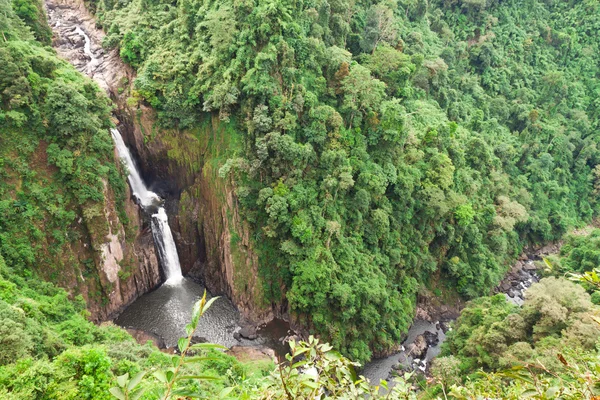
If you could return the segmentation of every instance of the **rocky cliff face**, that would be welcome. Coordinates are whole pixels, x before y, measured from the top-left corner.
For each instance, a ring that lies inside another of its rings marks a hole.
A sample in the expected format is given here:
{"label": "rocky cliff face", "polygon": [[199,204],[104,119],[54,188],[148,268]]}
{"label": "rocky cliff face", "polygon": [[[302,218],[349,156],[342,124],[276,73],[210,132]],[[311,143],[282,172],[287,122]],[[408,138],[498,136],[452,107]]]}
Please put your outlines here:
{"label": "rocky cliff face", "polygon": [[[78,255],[80,263],[87,265],[85,276],[73,265],[72,270],[68,269],[61,272],[58,282],[73,294],[82,294],[86,300],[93,320],[98,321],[109,319],[137,298],[158,285],[161,281],[160,269],[148,223],[140,213],[139,207],[133,202],[131,193],[128,193],[125,209],[129,222],[125,224],[119,219],[113,194],[107,182],[105,182],[105,201],[102,214],[90,219],[80,218],[79,228],[83,232],[80,242],[73,245],[81,248],[73,249],[73,253]],[[97,44],[101,38],[95,29],[93,19],[86,11],[81,1],[46,1],[47,12],[54,36],[53,44],[59,54],[74,65],[77,69],[95,79],[98,84],[110,94],[112,89],[132,71],[114,67],[120,61],[116,53],[104,53]],[[115,151],[115,163],[120,159]],[[83,33],[89,34],[89,40]]]}
{"label": "rocky cliff face", "polygon": [[152,110],[141,105],[133,108],[120,101],[118,111],[121,119],[127,122],[128,129],[126,136],[130,146],[141,162],[141,168],[150,181],[157,182],[152,188],[168,198],[168,209],[183,272],[203,282],[213,294],[228,296],[246,319],[256,322],[266,321],[284,313],[264,302],[262,282],[258,272],[258,258],[253,250],[249,227],[243,221],[239,213],[239,207],[233,183],[218,176],[218,168],[225,162],[227,153],[232,150],[235,133],[234,126],[220,122],[216,116],[207,115],[205,123],[193,131],[178,131],[159,129],[156,125]]}
{"label": "rocky cliff face", "polygon": [[[219,122],[214,116],[207,115],[205,123],[193,131],[178,131],[161,129],[155,124],[156,119],[151,108],[127,100],[131,96],[134,72],[121,61],[116,51],[105,51],[100,45],[105,34],[96,28],[93,18],[85,8],[81,0],[46,0],[50,22],[56,35],[54,43],[59,54],[70,61],[81,71],[94,78],[110,95],[117,107],[115,112],[121,122],[120,129],[128,146],[139,162],[142,173],[151,189],[167,199],[167,209],[183,272],[203,281],[213,294],[224,294],[231,298],[244,317],[255,322],[265,321],[283,313],[264,302],[262,282],[258,274],[258,259],[253,250],[249,229],[241,219],[233,185],[218,176],[218,168],[224,162],[237,134],[233,126]],[[158,275],[154,264],[156,258],[149,233],[142,230],[138,235],[132,249],[138,266],[132,276],[138,276],[130,283],[119,283],[126,295],[114,295],[114,305],[126,304],[134,291],[147,290]],[[103,245],[105,257],[101,275],[113,283],[117,261],[120,257],[118,240],[109,237]],[[145,227],[138,215],[136,226]],[[86,41],[79,30],[86,34],[90,40]]]}
{"label": "rocky cliff face", "polygon": [[[77,285],[68,288],[74,288],[85,296],[93,320],[98,321],[110,319],[140,296],[154,288],[161,282],[160,270],[151,233],[143,220],[138,207],[129,199],[126,204],[126,210],[129,221],[126,227],[119,219],[108,187],[105,194],[104,216],[109,222],[109,230],[107,234],[99,236],[90,233],[90,242],[94,252],[94,263],[96,270],[96,285],[92,287],[86,279],[78,280]],[[100,297],[97,293],[90,293],[90,288],[101,289]],[[94,232],[91,228],[87,232]]]}

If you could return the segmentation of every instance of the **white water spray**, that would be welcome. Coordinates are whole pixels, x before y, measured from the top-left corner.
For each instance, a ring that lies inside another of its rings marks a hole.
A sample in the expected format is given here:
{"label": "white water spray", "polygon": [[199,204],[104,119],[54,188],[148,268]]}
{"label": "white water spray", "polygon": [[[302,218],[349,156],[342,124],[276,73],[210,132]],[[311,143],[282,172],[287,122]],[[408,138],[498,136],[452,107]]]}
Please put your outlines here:
{"label": "white water spray", "polygon": [[142,179],[130,153],[129,150],[125,144],[119,131],[113,128],[111,131],[112,136],[119,155],[126,165],[128,170],[128,179],[134,195],[139,201],[143,207],[146,207],[160,204],[161,200],[157,194],[147,189]]}
{"label": "white water spray", "polygon": [[120,133],[117,129],[111,129],[111,134],[115,143],[120,158],[125,162],[128,170],[128,178],[133,193],[140,203],[143,208],[154,206],[158,207],[157,212],[152,215],[152,220],[151,224],[153,237],[159,254],[159,258],[163,267],[167,280],[165,284],[179,284],[183,279],[177,251],[170,227],[169,228],[168,219],[165,209],[160,205],[161,201],[160,197],[155,193],[147,189],[143,181],[129,150],[125,144]]}
{"label": "white water spray", "polygon": [[76,33],[84,38],[84,53],[90,57],[90,61],[87,65],[87,73],[92,74],[94,68],[98,63],[98,61],[93,53],[91,49],[91,40],[87,34],[83,31],[79,25],[77,25],[74,30]]}
{"label": "white water spray", "polygon": [[157,213],[152,215],[152,231],[158,250],[160,259],[161,259],[167,280],[164,284],[177,284],[181,282],[183,277],[175,244],[168,222],[168,218],[164,208],[159,206]]}

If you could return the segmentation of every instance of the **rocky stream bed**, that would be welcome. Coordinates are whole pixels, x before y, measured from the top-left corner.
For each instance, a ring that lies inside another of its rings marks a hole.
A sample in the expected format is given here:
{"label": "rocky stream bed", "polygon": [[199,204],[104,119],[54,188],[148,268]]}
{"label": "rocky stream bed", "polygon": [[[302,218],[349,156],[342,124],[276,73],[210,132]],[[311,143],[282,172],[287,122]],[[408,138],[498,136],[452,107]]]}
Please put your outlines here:
{"label": "rocky stream bed", "polygon": [[[451,306],[440,304],[430,304],[422,298],[417,307],[415,320],[401,346],[399,351],[386,357],[376,358],[364,366],[362,374],[376,384],[381,380],[391,381],[395,375],[405,372],[413,372],[426,375],[431,365],[431,360],[441,353],[441,345],[445,340],[447,332],[451,330],[451,322],[457,318],[460,312],[461,305]],[[547,247],[527,255],[523,254],[513,265],[501,283],[494,289],[492,293],[504,293],[507,300],[519,306],[523,304],[525,291],[534,283],[539,280],[534,261],[550,251]]]}

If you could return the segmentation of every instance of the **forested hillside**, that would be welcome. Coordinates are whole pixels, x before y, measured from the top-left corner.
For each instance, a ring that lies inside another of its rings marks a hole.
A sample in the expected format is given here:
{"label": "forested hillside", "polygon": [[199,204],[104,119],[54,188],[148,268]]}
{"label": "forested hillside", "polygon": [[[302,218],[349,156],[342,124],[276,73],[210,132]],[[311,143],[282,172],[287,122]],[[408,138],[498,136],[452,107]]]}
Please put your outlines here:
{"label": "forested hillside", "polygon": [[[129,246],[137,237],[126,209],[127,188],[109,136],[111,103],[96,85],[54,54],[41,2],[34,0],[0,0],[0,397],[4,399],[217,398],[265,399],[318,398],[523,398],[588,398],[599,393],[597,344],[600,328],[597,232],[568,236],[560,254],[540,262],[552,276],[586,273],[579,285],[550,277],[529,288],[523,307],[512,306],[501,296],[478,298],[469,304],[450,332],[443,356],[435,361],[428,383],[406,375],[388,396],[356,375],[353,364],[396,345],[411,322],[417,290],[426,285],[473,297],[488,293],[525,245],[558,239],[572,227],[589,222],[596,215],[600,178],[597,126],[599,4],[595,1],[490,0],[369,2],[195,1],[103,1],[90,3],[108,34],[105,45],[118,47],[122,58],[139,72],[129,104],[146,103],[157,109],[161,126],[183,131],[206,121],[206,113],[218,113],[227,127],[222,134],[242,134],[244,140],[238,155],[219,166],[222,178],[233,180],[244,218],[252,227],[260,261],[265,301],[288,305],[290,313],[333,346],[314,339],[292,344],[290,364],[243,364],[203,343],[192,346],[191,337],[205,304],[197,304],[187,337],[179,342],[180,355],[160,353],[153,345],[139,346],[127,333],[111,324],[95,327],[85,306],[98,311],[109,302],[116,286],[128,280],[136,259]],[[116,281],[106,280],[104,244],[113,236],[126,245]],[[351,361],[331,350],[340,349]]]}
{"label": "forested hillside", "polygon": [[182,130],[195,126],[205,112],[214,112],[244,134],[244,150],[221,167],[221,176],[234,178],[245,219],[252,224],[268,301],[287,304],[291,313],[354,359],[363,360],[397,342],[410,323],[418,287],[439,282],[467,297],[484,294],[500,280],[508,265],[528,243],[539,243],[559,238],[570,227],[590,221],[597,209],[597,175],[598,59],[599,4],[593,1],[487,0],[407,1],[221,1],[97,0],[89,4],[107,33],[105,47],[119,47],[122,58],[138,71],[130,104],[143,101],[157,109],[161,125]]}
{"label": "forested hillside", "polygon": [[[0,253],[15,274],[25,277],[43,277],[54,282],[75,287],[81,284],[90,290],[86,294],[91,304],[108,300],[100,281],[99,253],[107,235],[117,229],[118,219],[127,222],[124,203],[126,190],[125,181],[114,162],[113,147],[107,128],[111,126],[109,101],[90,80],[85,79],[64,61],[58,59],[51,48],[43,46],[49,42],[49,30],[39,2],[28,2],[12,9],[10,3],[2,1],[2,41],[0,45],[0,174]],[[33,32],[43,43],[36,42],[31,30],[22,21],[32,21]],[[109,220],[106,213],[118,212]],[[106,206],[104,202],[115,202],[113,207]]]}

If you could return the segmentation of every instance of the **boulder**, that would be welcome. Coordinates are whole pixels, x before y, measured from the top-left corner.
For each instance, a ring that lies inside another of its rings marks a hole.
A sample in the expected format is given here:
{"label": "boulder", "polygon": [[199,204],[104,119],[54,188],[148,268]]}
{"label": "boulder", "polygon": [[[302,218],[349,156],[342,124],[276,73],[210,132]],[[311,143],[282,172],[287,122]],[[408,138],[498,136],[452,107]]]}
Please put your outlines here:
{"label": "boulder", "polygon": [[85,45],[85,41],[84,38],[79,35],[74,35],[68,38],[74,48],[80,48],[84,46]]}
{"label": "boulder", "polygon": [[524,268],[526,270],[531,271],[535,271],[537,268],[534,263],[533,261],[528,261],[530,262],[525,263]]}
{"label": "boulder", "polygon": [[522,269],[524,265],[523,262],[519,261],[518,260],[515,264],[514,268],[518,270],[521,270]]}
{"label": "boulder", "polygon": [[428,348],[428,344],[423,335],[419,335],[415,338],[414,342],[409,345],[407,349],[410,356],[414,358],[420,358],[418,359],[424,358],[427,352]]}
{"label": "boulder", "polygon": [[423,336],[428,346],[434,346],[438,345],[439,341],[439,339],[438,334],[433,332],[428,331],[424,331]]}
{"label": "boulder", "polygon": [[440,328],[444,333],[448,332],[450,328],[451,320],[443,320],[439,322]]}
{"label": "boulder", "polygon": [[241,327],[241,328],[238,332],[240,337],[250,340],[254,340],[258,337],[256,327],[255,327],[251,325],[245,325]]}

